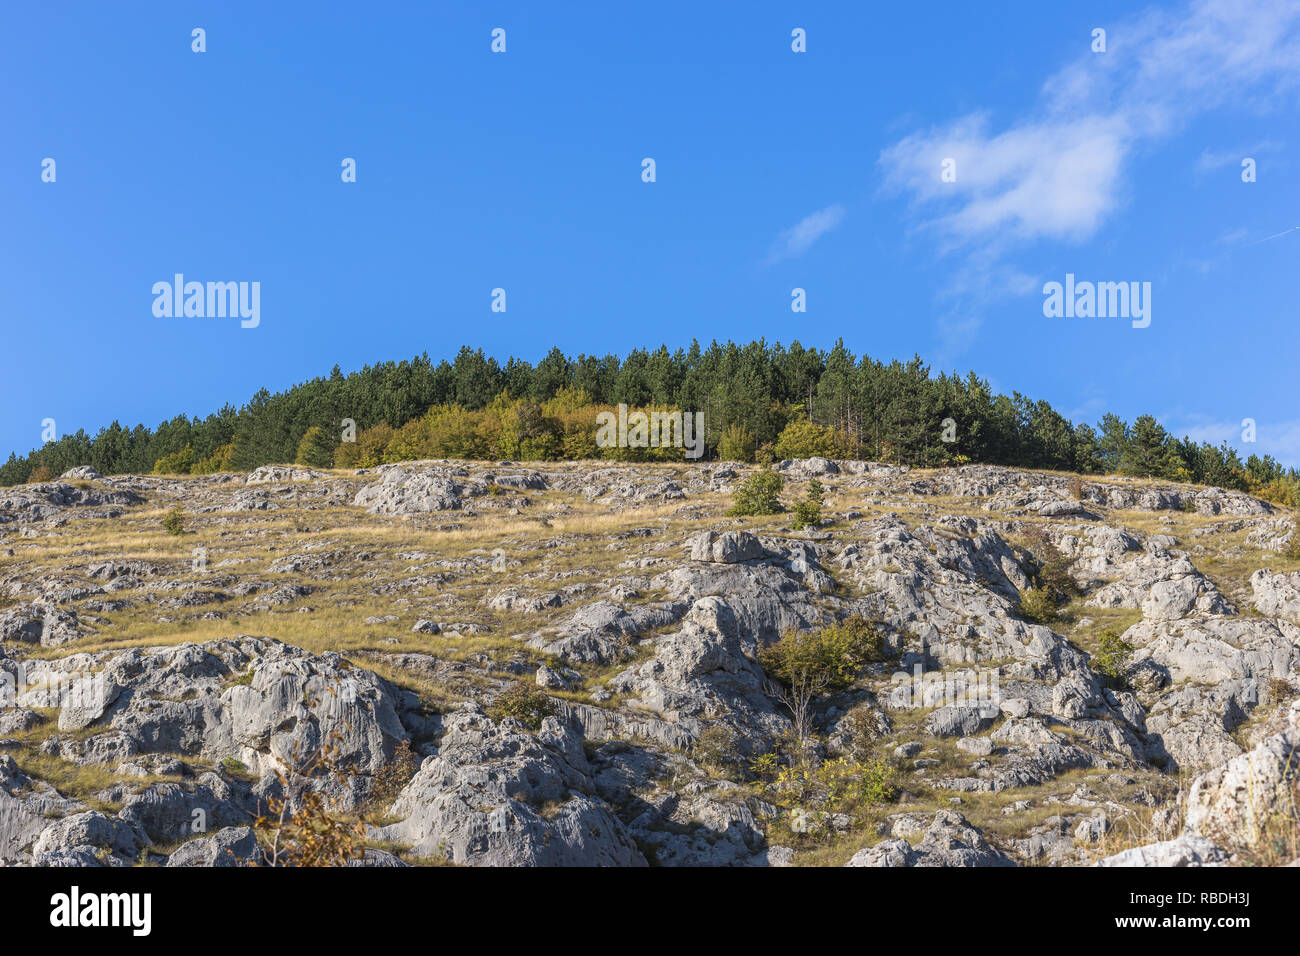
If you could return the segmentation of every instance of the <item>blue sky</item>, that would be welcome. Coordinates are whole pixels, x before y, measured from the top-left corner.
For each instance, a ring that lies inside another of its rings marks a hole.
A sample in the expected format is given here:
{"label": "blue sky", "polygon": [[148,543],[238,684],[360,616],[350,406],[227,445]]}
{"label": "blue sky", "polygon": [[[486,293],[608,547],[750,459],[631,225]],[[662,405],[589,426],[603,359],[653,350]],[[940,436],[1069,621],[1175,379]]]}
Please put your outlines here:
{"label": "blue sky", "polygon": [[[574,355],[731,338],[848,346],[882,359],[920,354],[938,368],[978,371],[1000,389],[1047,399],[1076,421],[1153,412],[1171,430],[1300,464],[1300,419],[1295,385],[1300,208],[1295,144],[1300,108],[1300,4],[1245,0],[1159,5],[1030,2],[986,4],[734,3],[399,4],[105,3],[27,4],[8,11],[0,42],[0,284],[6,302],[0,360],[0,450],[38,447],[42,419],[54,418],[60,432],[199,414],[330,371],[422,353],[450,358],[462,343],[535,361],[553,344]],[[196,281],[260,281],[262,321],[252,330],[231,319],[155,318],[151,287],[179,272]],[[1092,280],[1152,283],[1152,323],[1043,317],[1043,285],[1069,274]],[[791,288],[807,289],[807,314],[790,312]],[[356,158],[357,183],[340,182],[342,158]],[[1241,443],[1241,419],[1256,419],[1257,444]],[[507,289],[507,313],[489,311],[494,287]],[[1257,182],[1241,182],[1241,158],[1256,159]],[[955,157],[957,182],[941,183],[939,164]],[[489,50],[494,27],[506,29],[506,54]],[[192,28],[206,29],[207,52],[191,52]],[[657,182],[641,182],[642,158],[656,159]],[[807,30],[807,53],[791,51],[793,28]],[[1096,27],[1107,29],[1106,53],[1091,52]],[[56,182],[41,182],[43,158],[56,160]]]}

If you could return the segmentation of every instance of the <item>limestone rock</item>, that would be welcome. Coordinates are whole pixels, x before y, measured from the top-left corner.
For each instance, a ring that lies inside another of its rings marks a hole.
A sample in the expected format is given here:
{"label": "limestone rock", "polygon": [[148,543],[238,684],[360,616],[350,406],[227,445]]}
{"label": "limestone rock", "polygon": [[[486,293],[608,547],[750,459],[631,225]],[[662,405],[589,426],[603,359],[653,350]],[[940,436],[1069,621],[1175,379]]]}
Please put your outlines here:
{"label": "limestone rock", "polygon": [[379,830],[382,838],[411,844],[415,856],[443,856],[460,864],[507,866],[610,866],[645,865],[645,860],[621,824],[595,792],[581,740],[573,727],[549,716],[535,735],[512,719],[497,723],[473,709],[449,717],[437,756],[429,758],[393,804],[392,813],[405,819]]}

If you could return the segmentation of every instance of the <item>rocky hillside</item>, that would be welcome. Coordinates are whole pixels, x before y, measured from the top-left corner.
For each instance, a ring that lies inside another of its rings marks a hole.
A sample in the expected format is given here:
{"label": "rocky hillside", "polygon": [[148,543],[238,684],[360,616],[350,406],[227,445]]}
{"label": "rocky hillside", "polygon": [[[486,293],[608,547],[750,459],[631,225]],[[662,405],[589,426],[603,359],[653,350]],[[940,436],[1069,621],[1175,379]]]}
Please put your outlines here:
{"label": "rocky hillside", "polygon": [[[13,865],[237,865],[265,859],[270,844],[301,853],[292,821],[324,820],[337,830],[334,861],[362,865],[1053,865],[1289,862],[1298,852],[1294,777],[1300,754],[1300,563],[1286,557],[1295,516],[1249,496],[1214,489],[972,466],[933,472],[815,458],[781,463],[788,504],[816,477],[827,492],[822,526],[795,533],[787,516],[729,518],[732,494],[753,466],[415,463],[347,474],[280,467],[195,478],[101,477],[88,469],[0,492],[0,861]],[[759,662],[759,651],[792,630],[813,631],[857,615],[873,624],[884,648],[848,688],[816,698],[812,741],[791,743],[791,718]],[[1070,599],[1050,616],[1028,613],[1021,597],[1051,573]]]}

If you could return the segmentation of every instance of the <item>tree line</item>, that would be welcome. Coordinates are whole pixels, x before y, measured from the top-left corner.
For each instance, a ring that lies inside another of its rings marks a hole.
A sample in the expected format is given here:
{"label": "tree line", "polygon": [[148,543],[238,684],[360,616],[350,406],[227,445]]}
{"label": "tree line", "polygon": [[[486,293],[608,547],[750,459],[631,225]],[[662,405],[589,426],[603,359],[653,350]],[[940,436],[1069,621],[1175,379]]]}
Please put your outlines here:
{"label": "tree line", "polygon": [[554,347],[536,365],[513,357],[503,363],[465,345],[450,362],[421,355],[411,360],[381,363],[344,375],[340,369],[274,394],[263,388],[239,409],[228,405],[203,419],[178,415],[152,429],[113,422],[93,437],[80,430],[0,465],[0,486],[47,479],[77,465],[90,464],[103,474],[132,473],[204,474],[293,461],[320,466],[354,467],[422,457],[554,459],[582,458],[681,458],[680,449],[597,448],[596,413],[622,403],[634,408],[704,412],[706,456],[757,461],[818,454],[935,467],[976,462],[1094,474],[1111,473],[1193,482],[1251,491],[1292,506],[1300,504],[1300,472],[1264,455],[1242,459],[1230,446],[1175,439],[1149,414],[1129,423],[1109,414],[1095,425],[1071,422],[1044,401],[996,393],[976,374],[935,373],[920,359],[884,362],[853,354],[840,340],[830,350],[758,342],[693,344],[687,349],[634,350],[625,356],[566,355]]}

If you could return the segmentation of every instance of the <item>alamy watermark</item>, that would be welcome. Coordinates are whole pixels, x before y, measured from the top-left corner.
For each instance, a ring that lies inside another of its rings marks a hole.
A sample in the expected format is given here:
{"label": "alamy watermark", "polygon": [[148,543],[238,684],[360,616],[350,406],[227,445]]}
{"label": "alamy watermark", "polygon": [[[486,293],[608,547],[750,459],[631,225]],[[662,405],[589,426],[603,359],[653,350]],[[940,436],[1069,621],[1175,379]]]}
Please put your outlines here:
{"label": "alamy watermark", "polygon": [[152,309],[155,318],[178,318],[182,317],[209,318],[240,317],[242,328],[256,328],[260,323],[260,282],[186,282],[183,274],[175,274],[172,282],[160,281],[153,284],[151,292],[155,297]]}
{"label": "alamy watermark", "polygon": [[1074,273],[1067,273],[1064,283],[1052,281],[1043,286],[1044,301],[1043,310],[1044,317],[1091,318],[1132,318],[1132,328],[1147,328],[1151,321],[1151,282],[1076,282]]}
{"label": "alamy watermark", "polygon": [[24,662],[14,662],[12,670],[0,667],[0,707],[22,706],[26,707],[83,709],[88,711],[103,710],[109,703],[109,688],[103,674],[80,671],[52,671],[43,668],[29,672]]}
{"label": "alamy watermark", "polygon": [[896,709],[913,709],[946,706],[966,706],[994,712],[989,716],[995,716],[1001,700],[997,669],[966,668],[949,671],[925,671],[919,662],[914,665],[912,673],[898,671],[890,676],[891,688],[888,698],[889,705]]}
{"label": "alamy watermark", "polygon": [[658,411],[629,411],[628,404],[620,403],[617,407],[617,412],[603,411],[597,414],[596,445],[601,448],[613,448],[617,447],[642,448],[679,447],[685,449],[685,458],[698,459],[704,453],[704,412]]}

